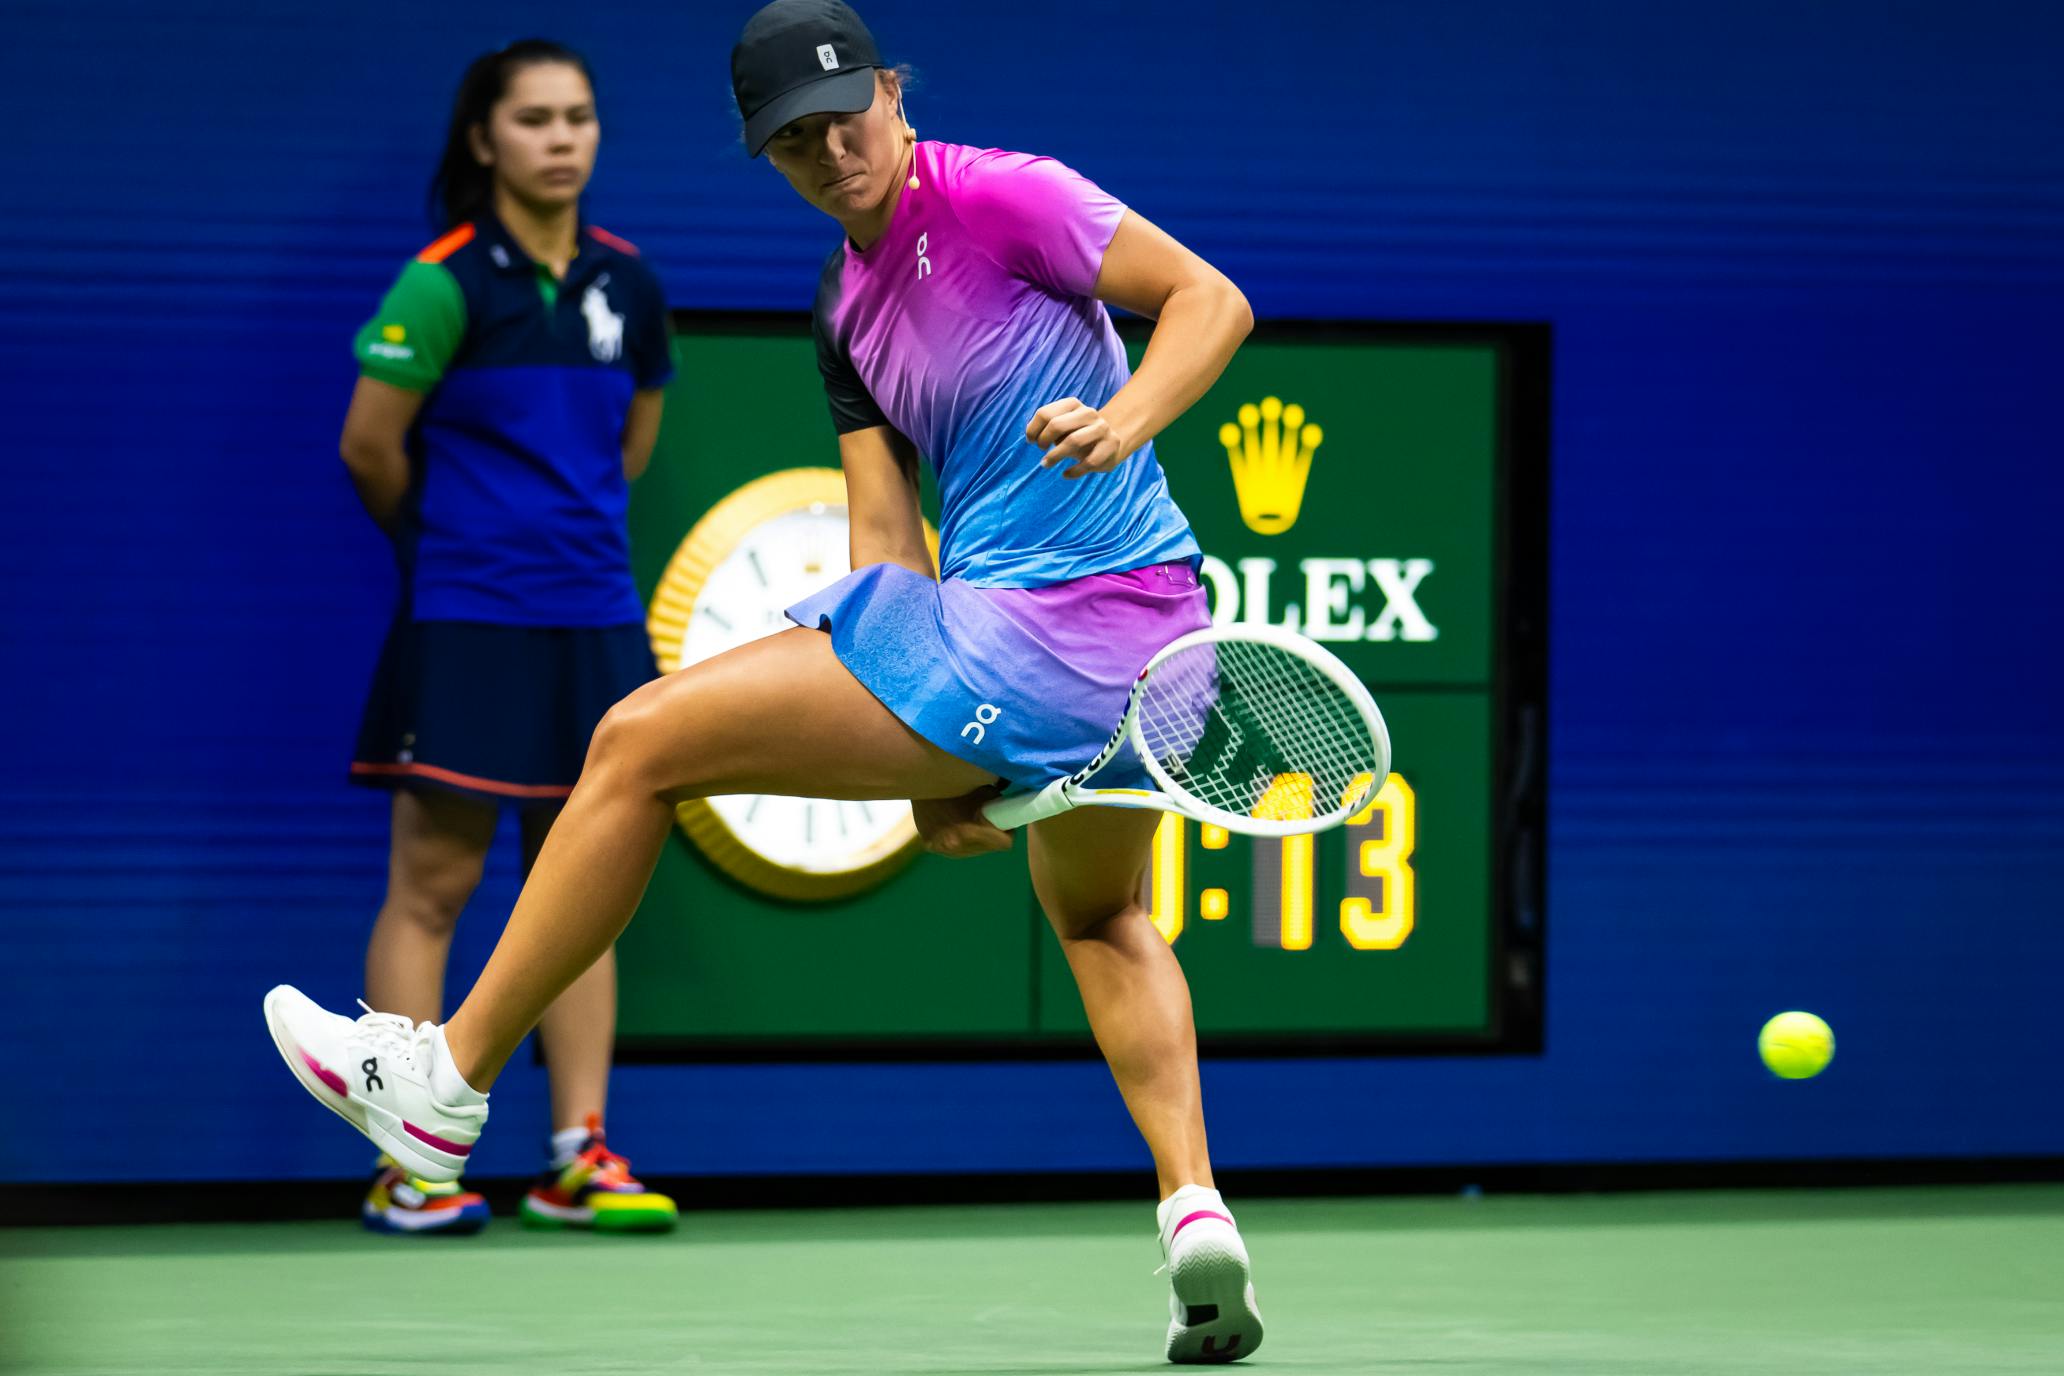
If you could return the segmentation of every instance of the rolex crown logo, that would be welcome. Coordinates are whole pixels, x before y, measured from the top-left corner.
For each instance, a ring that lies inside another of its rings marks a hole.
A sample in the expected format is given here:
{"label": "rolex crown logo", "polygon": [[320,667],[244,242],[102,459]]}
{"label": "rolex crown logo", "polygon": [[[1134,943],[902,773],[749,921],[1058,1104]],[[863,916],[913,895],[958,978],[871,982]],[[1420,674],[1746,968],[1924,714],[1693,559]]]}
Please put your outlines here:
{"label": "rolex crown logo", "polygon": [[1272,396],[1239,407],[1238,424],[1227,422],[1218,434],[1227,452],[1243,522],[1258,534],[1273,535],[1289,530],[1298,518],[1313,454],[1324,438],[1319,425],[1306,423],[1304,407]]}

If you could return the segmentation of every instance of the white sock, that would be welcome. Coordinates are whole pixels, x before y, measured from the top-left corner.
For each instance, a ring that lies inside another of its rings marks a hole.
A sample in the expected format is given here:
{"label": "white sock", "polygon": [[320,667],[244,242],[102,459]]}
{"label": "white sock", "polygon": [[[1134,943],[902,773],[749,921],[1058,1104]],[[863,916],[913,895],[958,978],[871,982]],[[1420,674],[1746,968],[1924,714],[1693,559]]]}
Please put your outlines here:
{"label": "white sock", "polygon": [[1157,1211],[1157,1222],[1163,1237],[1167,1237],[1171,1221],[1179,1222],[1186,1215],[1200,1211],[1207,1211],[1222,1214],[1230,1221],[1231,1213],[1217,1189],[1193,1184],[1185,1184],[1159,1204]]}
{"label": "white sock", "polygon": [[455,1107],[470,1106],[487,1102],[487,1096],[473,1089],[457,1070],[446,1040],[444,1026],[434,1026],[430,1039],[433,1051],[428,1080],[431,1092],[440,1103]]}
{"label": "white sock", "polygon": [[571,1163],[586,1146],[591,1135],[585,1125],[562,1128],[551,1135],[549,1148],[551,1156],[550,1165],[553,1169],[562,1169]]}

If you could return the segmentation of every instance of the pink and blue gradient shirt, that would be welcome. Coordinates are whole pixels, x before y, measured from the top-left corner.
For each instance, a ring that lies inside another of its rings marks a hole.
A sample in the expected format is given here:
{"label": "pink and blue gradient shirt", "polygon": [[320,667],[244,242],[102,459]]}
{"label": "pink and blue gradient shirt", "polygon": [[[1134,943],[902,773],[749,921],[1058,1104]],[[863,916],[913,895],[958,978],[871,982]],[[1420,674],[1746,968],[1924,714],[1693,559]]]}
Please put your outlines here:
{"label": "pink and blue gradient shirt", "polygon": [[1200,551],[1149,444],[1109,473],[1064,481],[1061,467],[1044,468],[1024,429],[1040,406],[1071,396],[1101,408],[1130,378],[1130,368],[1108,312],[1092,295],[1104,256],[1126,207],[1054,159],[924,141],[916,146],[914,167],[921,189],[904,192],[883,238],[863,252],[847,241],[827,259],[813,316],[819,363],[836,427],[841,434],[887,424],[907,436],[934,469],[941,497],[941,577],[989,587],[1033,587],[1196,557]]}

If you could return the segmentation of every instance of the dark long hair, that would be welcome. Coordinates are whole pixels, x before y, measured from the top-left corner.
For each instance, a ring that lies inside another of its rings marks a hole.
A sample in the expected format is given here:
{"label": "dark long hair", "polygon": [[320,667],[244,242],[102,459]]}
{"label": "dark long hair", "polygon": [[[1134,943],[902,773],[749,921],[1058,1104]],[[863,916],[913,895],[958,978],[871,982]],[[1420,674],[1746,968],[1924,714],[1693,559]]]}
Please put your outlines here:
{"label": "dark long hair", "polygon": [[471,128],[488,125],[493,106],[504,97],[514,74],[530,66],[562,63],[580,71],[593,91],[594,79],[585,58],[573,50],[549,39],[522,39],[476,58],[466,70],[457,91],[442,155],[429,189],[429,212],[434,227],[445,230],[476,217],[492,205],[493,169],[477,162],[470,141]]}

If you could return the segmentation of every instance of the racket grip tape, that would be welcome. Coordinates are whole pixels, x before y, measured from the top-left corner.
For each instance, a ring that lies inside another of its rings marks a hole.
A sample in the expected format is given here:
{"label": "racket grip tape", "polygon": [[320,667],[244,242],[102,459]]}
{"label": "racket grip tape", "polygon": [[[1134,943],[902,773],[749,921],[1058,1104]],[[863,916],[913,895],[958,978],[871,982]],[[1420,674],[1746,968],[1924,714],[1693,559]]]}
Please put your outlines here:
{"label": "racket grip tape", "polygon": [[1073,806],[1065,791],[1066,780],[1058,780],[1034,792],[1014,794],[998,798],[985,805],[983,812],[985,819],[1001,830],[1011,831],[1069,810]]}

